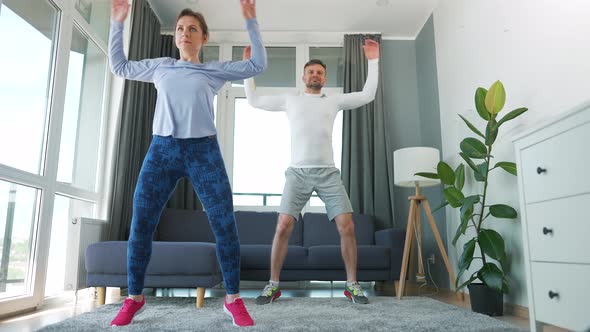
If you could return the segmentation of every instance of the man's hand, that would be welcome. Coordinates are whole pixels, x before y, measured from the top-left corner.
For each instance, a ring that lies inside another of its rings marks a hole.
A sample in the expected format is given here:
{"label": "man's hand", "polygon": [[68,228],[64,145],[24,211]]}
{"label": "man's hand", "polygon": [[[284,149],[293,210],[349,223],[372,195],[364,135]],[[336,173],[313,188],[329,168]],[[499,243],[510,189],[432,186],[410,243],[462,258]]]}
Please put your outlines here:
{"label": "man's hand", "polygon": [[379,43],[373,40],[366,38],[363,47],[366,58],[370,60],[379,58],[380,48]]}
{"label": "man's hand", "polygon": [[127,17],[129,10],[130,6],[129,5],[128,0],[113,0],[112,5],[111,16],[113,20],[120,23],[124,22]]}
{"label": "man's hand", "polygon": [[255,6],[256,0],[240,0],[240,2],[242,10],[243,17],[247,20],[248,19],[254,18],[256,17],[256,13]]}
{"label": "man's hand", "polygon": [[243,51],[243,60],[249,60],[251,57],[251,46],[249,45],[245,47]]}

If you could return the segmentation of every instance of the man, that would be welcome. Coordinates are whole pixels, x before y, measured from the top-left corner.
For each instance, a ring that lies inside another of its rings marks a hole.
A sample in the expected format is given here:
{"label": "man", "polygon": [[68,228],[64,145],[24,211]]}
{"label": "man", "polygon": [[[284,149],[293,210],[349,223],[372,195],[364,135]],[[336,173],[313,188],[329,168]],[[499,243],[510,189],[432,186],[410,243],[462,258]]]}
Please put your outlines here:
{"label": "man", "polygon": [[[253,107],[269,111],[282,111],[287,113],[291,131],[291,164],[285,173],[286,179],[279,212],[280,212],[272,247],[271,258],[271,277],[261,294],[256,300],[256,304],[269,304],[280,296],[279,277],[288,249],[288,240],[298,216],[314,190],[325,204],[329,219],[335,221],[341,240],[341,252],[345,264],[347,279],[344,293],[352,302],[366,304],[368,300],[357,281],[356,271],[357,263],[357,248],[350,200],[342,183],[339,170],[334,165],[331,139],[334,120],[340,110],[357,108],[370,102],[374,99],[378,83],[379,43],[366,38],[363,48],[368,61],[368,76],[362,92],[339,94],[328,96],[322,93],[322,89],[326,82],[326,66],[321,60],[310,60],[304,67],[303,81],[305,85],[304,93],[296,95],[260,96],[255,94],[253,78],[245,80],[245,91],[249,104]],[[250,50],[248,46],[244,51],[244,59],[250,58]]]}

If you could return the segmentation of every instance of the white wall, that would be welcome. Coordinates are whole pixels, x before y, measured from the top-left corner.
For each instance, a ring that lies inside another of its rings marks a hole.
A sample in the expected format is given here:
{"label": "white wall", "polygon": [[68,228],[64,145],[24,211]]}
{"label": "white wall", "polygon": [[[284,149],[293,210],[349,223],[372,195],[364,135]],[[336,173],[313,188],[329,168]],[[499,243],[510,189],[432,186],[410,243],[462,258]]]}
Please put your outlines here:
{"label": "white wall", "polygon": [[[496,80],[502,80],[507,93],[506,111],[522,106],[529,108],[529,112],[501,129],[493,155],[497,161],[504,160],[515,161],[510,137],[535,123],[576,106],[590,98],[590,1],[584,0],[553,1],[549,0],[497,0],[493,1],[475,0],[446,0],[440,2],[434,13],[435,36],[440,103],[443,159],[455,165],[459,162],[457,154],[461,140],[470,133],[457,114],[461,114],[481,125],[479,118],[474,112],[474,92],[479,85],[487,89]],[[520,221],[503,220],[493,220],[494,227],[505,237],[511,260],[511,293],[505,297],[505,302],[527,306],[525,275],[523,265]],[[518,208],[517,187],[515,178],[499,171],[489,186],[491,202],[506,203]],[[458,223],[458,213],[449,208],[447,212],[447,233],[450,244]],[[449,249],[453,265],[456,266],[457,250],[450,245]]]}

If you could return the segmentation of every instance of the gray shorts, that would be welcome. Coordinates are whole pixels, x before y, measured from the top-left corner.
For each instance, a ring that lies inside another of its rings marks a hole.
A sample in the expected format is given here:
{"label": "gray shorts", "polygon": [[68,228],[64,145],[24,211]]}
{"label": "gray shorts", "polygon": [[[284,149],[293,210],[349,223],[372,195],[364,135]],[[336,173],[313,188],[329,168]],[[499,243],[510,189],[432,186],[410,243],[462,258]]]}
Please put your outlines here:
{"label": "gray shorts", "polygon": [[317,168],[299,168],[289,167],[285,172],[286,180],[282,196],[279,212],[283,214],[291,215],[296,219],[314,191],[318,194],[319,198],[323,201],[326,207],[328,217],[331,221],[340,214],[353,212],[349,198],[341,179],[339,170],[335,167]]}

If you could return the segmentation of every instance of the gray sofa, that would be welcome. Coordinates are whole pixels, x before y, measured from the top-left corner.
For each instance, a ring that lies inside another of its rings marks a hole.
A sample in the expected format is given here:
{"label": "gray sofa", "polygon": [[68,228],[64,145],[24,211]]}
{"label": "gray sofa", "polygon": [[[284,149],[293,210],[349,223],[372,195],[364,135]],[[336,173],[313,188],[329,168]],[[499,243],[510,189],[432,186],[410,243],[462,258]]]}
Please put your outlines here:
{"label": "gray sofa", "polygon": [[[155,235],[151,260],[146,273],[145,287],[154,288],[197,288],[197,308],[203,305],[204,290],[214,286],[223,280],[217,261],[215,250],[215,240],[210,228],[206,214],[200,211],[165,209]],[[306,213],[295,225],[289,241],[288,253],[281,274],[282,281],[316,280],[347,280],[340,249],[340,238],[335,224],[328,220],[326,213]],[[400,271],[405,235],[405,230],[395,229],[376,230],[372,216],[354,213],[354,218],[358,251],[358,281],[397,281]],[[261,212],[235,211],[241,247],[241,280],[256,281],[265,281],[269,280],[271,247],[278,216],[277,212]],[[92,287],[127,287],[126,263],[127,241],[110,241],[91,244],[86,251],[87,286]]]}

